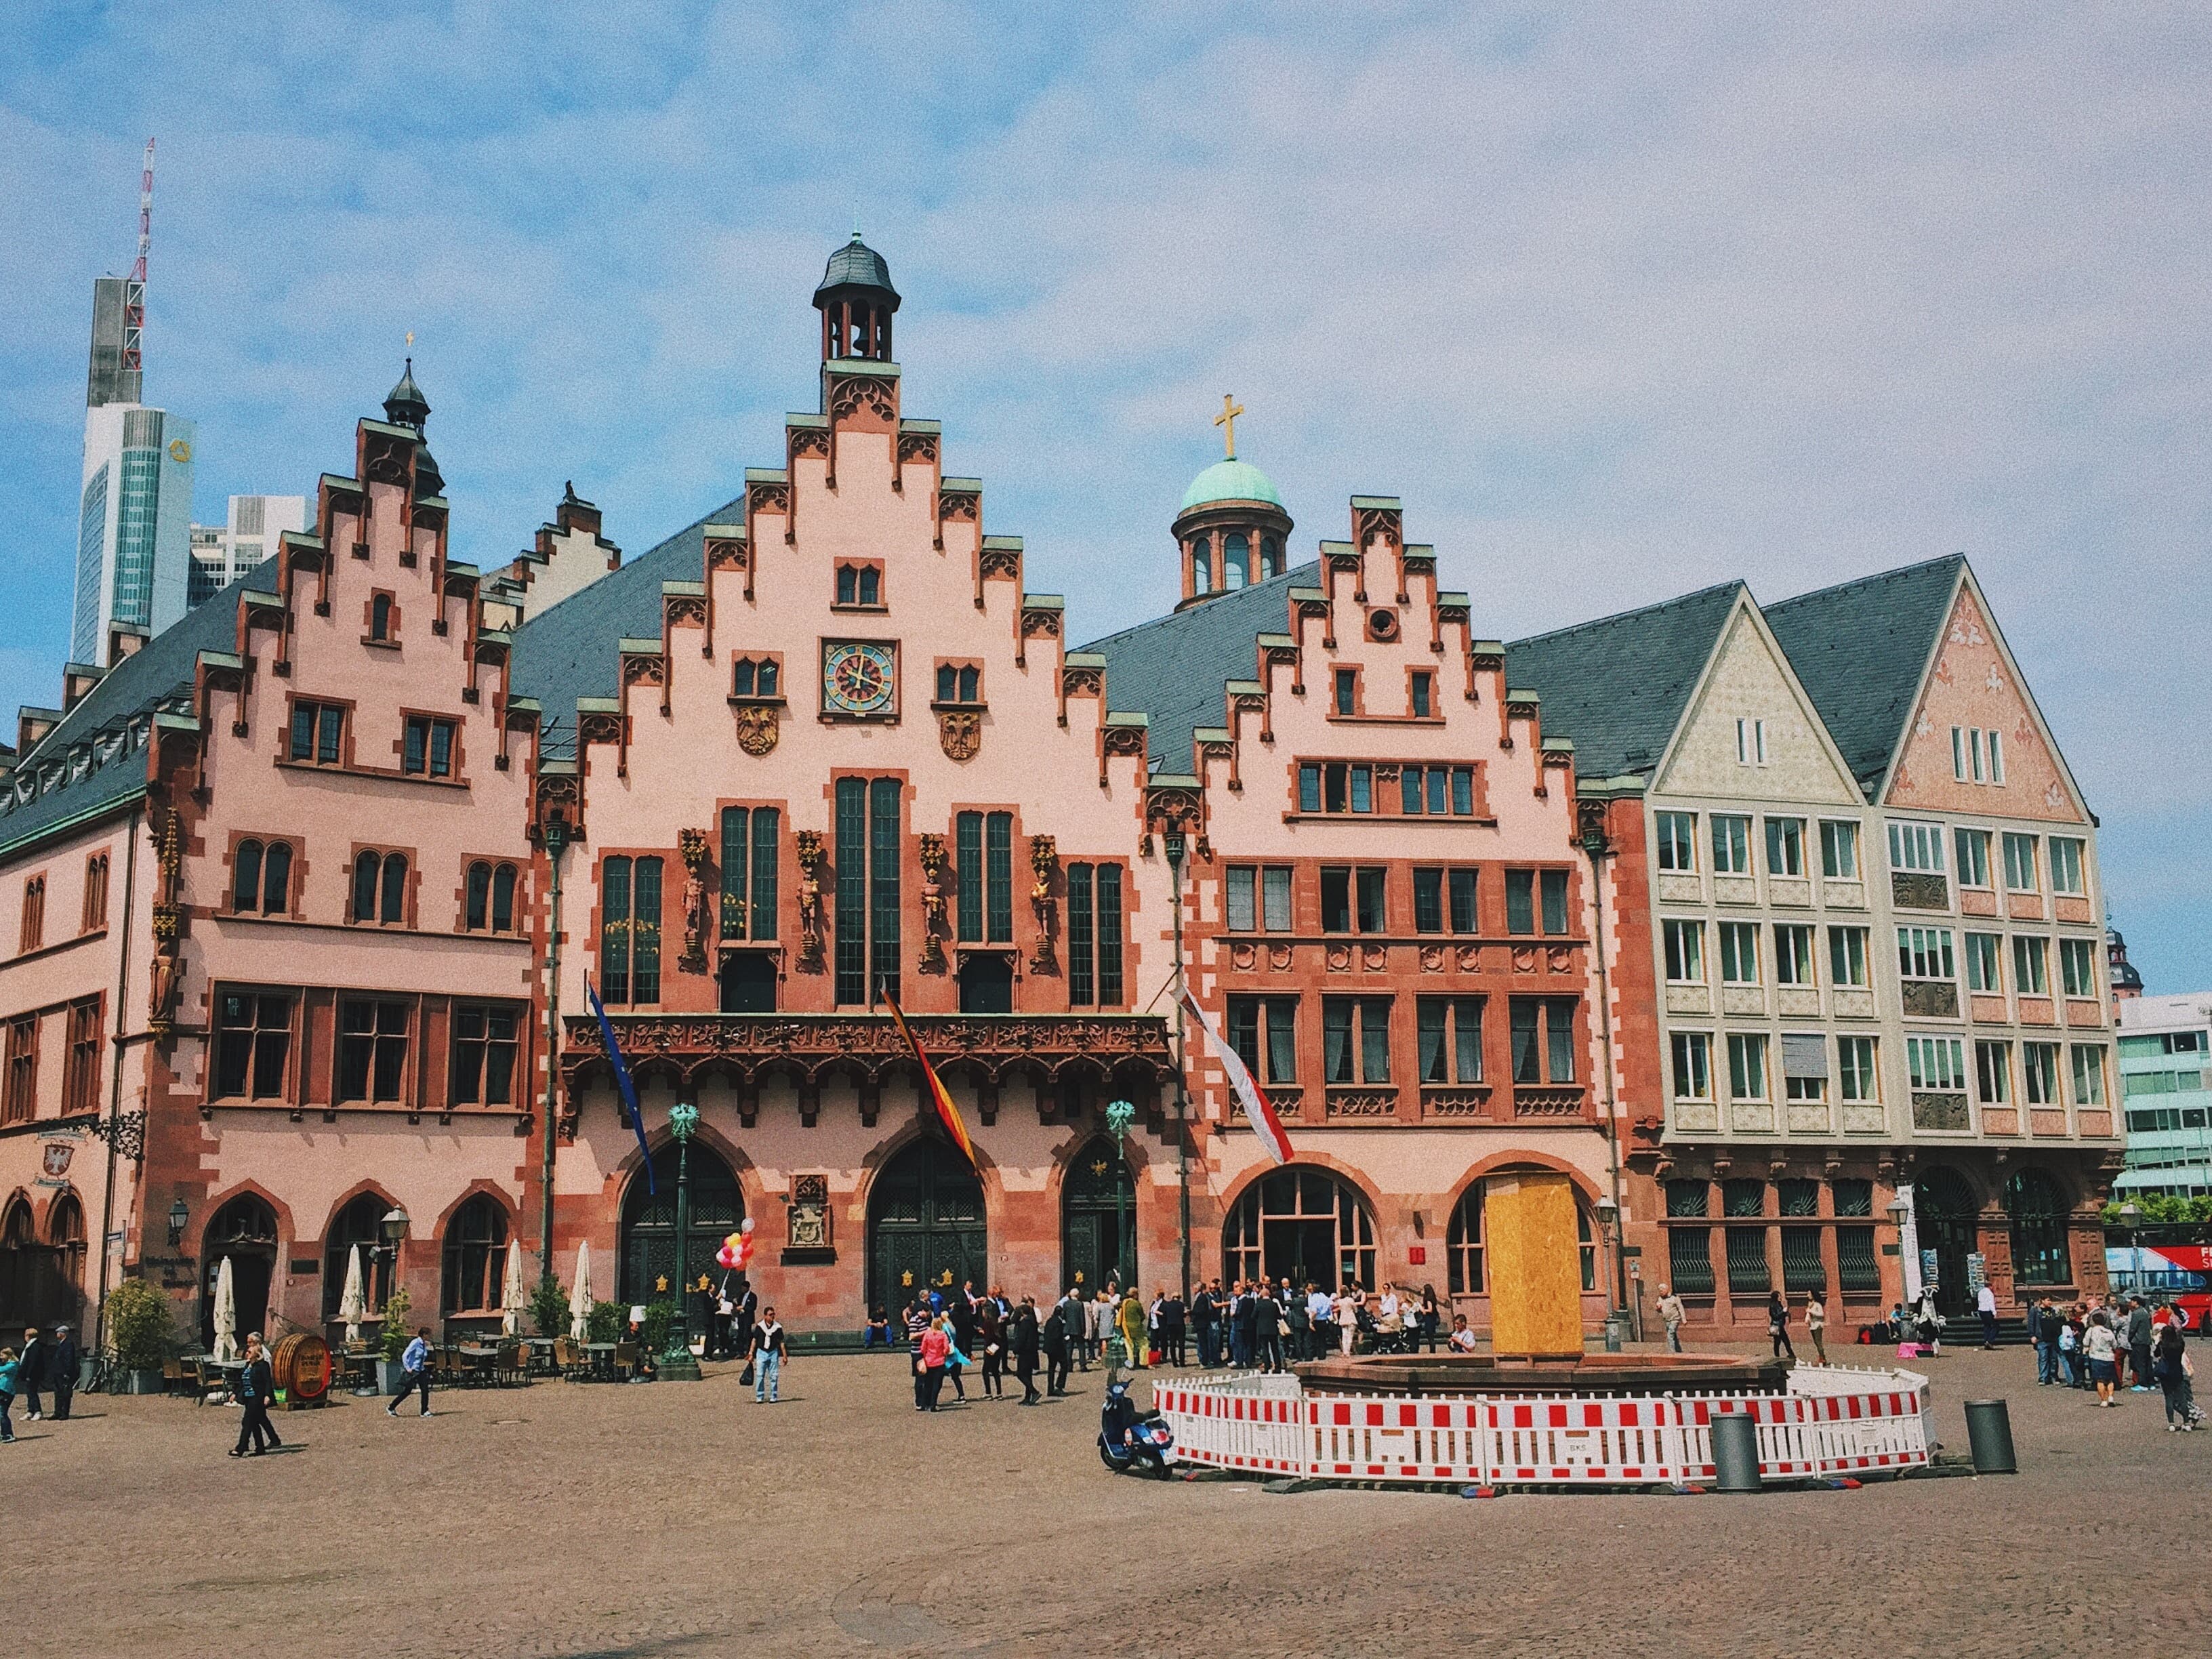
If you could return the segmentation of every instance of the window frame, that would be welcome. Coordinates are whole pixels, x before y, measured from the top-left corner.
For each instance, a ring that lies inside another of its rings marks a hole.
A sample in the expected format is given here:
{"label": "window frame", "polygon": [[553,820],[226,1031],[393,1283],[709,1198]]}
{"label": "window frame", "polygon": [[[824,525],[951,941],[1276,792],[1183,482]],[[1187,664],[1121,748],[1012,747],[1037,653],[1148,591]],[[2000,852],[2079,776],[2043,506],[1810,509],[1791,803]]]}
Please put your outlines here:
{"label": "window frame", "polygon": [[1655,867],[1662,873],[1697,875],[1700,869],[1698,856],[1698,813],[1668,810],[1655,813]]}
{"label": "window frame", "polygon": [[[1662,951],[1667,984],[1704,985],[1708,983],[1703,947],[1705,923],[1701,919],[1665,918],[1662,921]],[[1686,949],[1679,942],[1687,940]]]}
{"label": "window frame", "polygon": [[[1863,880],[1863,865],[1860,842],[1862,824],[1856,820],[1825,818],[1820,820],[1823,878],[1833,880]],[[1847,862],[1848,868],[1835,867]]]}

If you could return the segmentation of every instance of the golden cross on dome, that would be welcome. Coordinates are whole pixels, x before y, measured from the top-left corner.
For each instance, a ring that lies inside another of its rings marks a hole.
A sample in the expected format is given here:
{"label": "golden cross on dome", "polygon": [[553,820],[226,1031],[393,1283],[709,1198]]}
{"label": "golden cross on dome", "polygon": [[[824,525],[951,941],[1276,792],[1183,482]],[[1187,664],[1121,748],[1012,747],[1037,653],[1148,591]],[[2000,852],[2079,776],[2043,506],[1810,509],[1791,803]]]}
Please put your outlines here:
{"label": "golden cross on dome", "polygon": [[1234,419],[1246,412],[1242,405],[1235,404],[1232,394],[1224,393],[1223,412],[1212,422],[1224,428],[1224,442],[1227,459],[1235,459]]}
{"label": "golden cross on dome", "polygon": [[405,343],[410,349],[415,337],[414,331],[410,330],[405,332]]}

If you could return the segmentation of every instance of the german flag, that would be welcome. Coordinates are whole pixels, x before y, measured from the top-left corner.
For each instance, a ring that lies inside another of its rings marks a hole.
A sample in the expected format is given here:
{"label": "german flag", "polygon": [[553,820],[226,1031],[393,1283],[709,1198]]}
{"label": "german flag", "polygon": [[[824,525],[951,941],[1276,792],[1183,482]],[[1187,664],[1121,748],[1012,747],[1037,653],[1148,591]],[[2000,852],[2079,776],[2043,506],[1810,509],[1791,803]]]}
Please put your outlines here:
{"label": "german flag", "polygon": [[957,1106],[907,1024],[896,1000],[885,994],[885,1002],[898,1029],[921,1068],[927,1089],[943,1127],[969,1164],[980,1170],[971,1141]]}

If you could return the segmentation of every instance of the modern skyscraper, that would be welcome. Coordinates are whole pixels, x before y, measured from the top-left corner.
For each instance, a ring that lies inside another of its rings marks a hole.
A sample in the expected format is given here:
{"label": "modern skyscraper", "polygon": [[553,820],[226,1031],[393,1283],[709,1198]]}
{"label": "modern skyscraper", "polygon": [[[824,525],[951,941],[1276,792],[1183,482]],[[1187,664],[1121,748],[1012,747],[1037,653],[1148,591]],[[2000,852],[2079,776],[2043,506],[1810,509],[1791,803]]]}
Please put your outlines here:
{"label": "modern skyscraper", "polygon": [[191,526],[191,560],[186,608],[195,608],[223,586],[272,556],[282,532],[305,531],[307,502],[303,496],[231,495],[224,525]]}
{"label": "modern skyscraper", "polygon": [[105,668],[110,662],[111,628],[121,624],[155,634],[179,618],[186,607],[191,554],[191,504],[196,428],[191,420],[143,405],[142,354],[153,153],[149,140],[143,179],[138,257],[130,276],[96,278],[88,380],[88,403],[70,653],[76,662]]}

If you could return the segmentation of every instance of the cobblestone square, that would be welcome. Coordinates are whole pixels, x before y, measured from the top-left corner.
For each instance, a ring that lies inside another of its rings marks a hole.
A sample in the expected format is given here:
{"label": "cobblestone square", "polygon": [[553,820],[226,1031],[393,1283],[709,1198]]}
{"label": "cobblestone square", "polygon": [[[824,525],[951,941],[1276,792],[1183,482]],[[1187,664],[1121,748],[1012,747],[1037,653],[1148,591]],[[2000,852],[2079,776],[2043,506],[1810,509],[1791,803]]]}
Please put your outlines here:
{"label": "cobblestone square", "polygon": [[2022,1474],[1737,1498],[1577,1494],[1469,1501],[1455,1495],[1334,1490],[1277,1495],[1240,1480],[1162,1483],[1108,1475],[1092,1449],[1102,1376],[1078,1373],[1070,1397],[1033,1410],[980,1396],[931,1420],[914,1413],[901,1360],[877,1355],[796,1360],[781,1405],[757,1407],[726,1366],[698,1385],[580,1386],[440,1393],[431,1419],[390,1420],[365,1399],[276,1418],[288,1448],[258,1462],[226,1459],[237,1413],[170,1401],[81,1396],[72,1421],[24,1423],[0,1464],[0,1498],[10,1526],[0,1590],[16,1654],[548,1656],[933,1653],[1416,1654],[1474,1650],[1558,1654],[2081,1655],[2124,1636],[2152,1654],[2199,1653],[2212,1645],[2212,1595],[2203,1582],[2212,1435],[2168,1436],[2154,1395],[2100,1413],[2081,1394],[2034,1386],[2032,1358],[2018,1349],[1934,1361],[1936,1433],[1963,1447],[1962,1398],[2008,1396]]}

